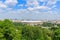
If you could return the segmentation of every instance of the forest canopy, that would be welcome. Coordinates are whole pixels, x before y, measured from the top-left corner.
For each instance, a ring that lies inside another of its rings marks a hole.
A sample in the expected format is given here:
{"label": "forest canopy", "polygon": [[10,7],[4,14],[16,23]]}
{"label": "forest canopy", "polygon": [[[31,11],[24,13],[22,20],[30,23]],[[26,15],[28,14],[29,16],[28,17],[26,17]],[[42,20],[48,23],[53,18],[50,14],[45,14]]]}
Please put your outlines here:
{"label": "forest canopy", "polygon": [[[13,22],[7,19],[6,19],[2,21],[0,21],[0,40],[60,40],[60,27],[59,26],[55,27],[54,24],[49,23],[45,23],[41,26],[42,25],[35,25],[35,26],[24,24],[26,23],[20,23],[16,22],[18,23],[14,22]],[[47,26],[52,28],[42,28],[42,26]],[[57,23],[57,25],[58,25],[58,24]]]}

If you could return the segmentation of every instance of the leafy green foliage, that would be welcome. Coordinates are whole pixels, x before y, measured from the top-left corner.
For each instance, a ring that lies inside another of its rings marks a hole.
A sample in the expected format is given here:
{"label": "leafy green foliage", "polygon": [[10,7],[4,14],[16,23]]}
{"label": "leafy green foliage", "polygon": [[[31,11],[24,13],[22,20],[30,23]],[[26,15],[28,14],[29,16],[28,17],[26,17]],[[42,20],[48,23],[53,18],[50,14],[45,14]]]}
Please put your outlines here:
{"label": "leafy green foliage", "polygon": [[[5,21],[0,21],[0,40],[60,40],[60,29],[59,24],[56,28],[54,25],[55,24],[47,23],[43,23],[41,27],[41,25],[37,25],[31,26],[33,25],[28,25],[24,23],[13,22],[7,19],[3,20]],[[46,27],[47,26],[52,28],[42,28],[42,26]]]}
{"label": "leafy green foliage", "polygon": [[[37,27],[32,27],[26,26],[22,28],[22,39],[29,40],[44,40],[43,33],[42,35],[42,30],[41,29]],[[36,30],[36,28],[37,28],[37,29]]]}
{"label": "leafy green foliage", "polygon": [[44,22],[42,25],[42,26],[47,27],[53,27],[55,25],[52,23],[48,22]]}
{"label": "leafy green foliage", "polygon": [[20,30],[16,31],[17,30],[12,23],[12,22],[7,19],[3,21],[0,21],[0,40],[12,40],[16,39],[20,40],[20,35],[21,31]]}
{"label": "leafy green foliage", "polygon": [[54,40],[60,40],[60,28],[57,29],[53,32],[55,32],[54,36]]}

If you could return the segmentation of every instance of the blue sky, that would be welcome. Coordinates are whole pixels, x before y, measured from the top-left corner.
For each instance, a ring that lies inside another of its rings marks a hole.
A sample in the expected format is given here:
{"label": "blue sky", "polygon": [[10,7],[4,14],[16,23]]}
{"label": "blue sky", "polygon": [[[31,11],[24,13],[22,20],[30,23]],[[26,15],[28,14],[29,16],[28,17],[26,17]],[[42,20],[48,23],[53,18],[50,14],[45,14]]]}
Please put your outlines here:
{"label": "blue sky", "polygon": [[31,19],[36,20],[60,20],[60,0],[0,0],[0,19],[19,19],[20,20],[24,19],[33,20]]}

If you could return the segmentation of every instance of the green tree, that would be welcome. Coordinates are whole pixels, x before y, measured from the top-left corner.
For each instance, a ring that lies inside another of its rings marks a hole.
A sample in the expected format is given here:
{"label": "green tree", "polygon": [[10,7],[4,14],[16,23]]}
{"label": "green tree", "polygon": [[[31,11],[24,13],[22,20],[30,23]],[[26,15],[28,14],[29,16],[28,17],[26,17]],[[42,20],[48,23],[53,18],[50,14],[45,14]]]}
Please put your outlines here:
{"label": "green tree", "polygon": [[5,21],[0,21],[0,40],[18,40],[16,39],[20,40],[21,38],[21,30],[16,29],[11,21],[7,19],[3,20]]}
{"label": "green tree", "polygon": [[57,29],[53,32],[55,33],[54,36],[54,40],[60,40],[60,28]]}
{"label": "green tree", "polygon": [[54,24],[49,22],[45,22],[41,25],[44,27],[53,27],[54,25]]}

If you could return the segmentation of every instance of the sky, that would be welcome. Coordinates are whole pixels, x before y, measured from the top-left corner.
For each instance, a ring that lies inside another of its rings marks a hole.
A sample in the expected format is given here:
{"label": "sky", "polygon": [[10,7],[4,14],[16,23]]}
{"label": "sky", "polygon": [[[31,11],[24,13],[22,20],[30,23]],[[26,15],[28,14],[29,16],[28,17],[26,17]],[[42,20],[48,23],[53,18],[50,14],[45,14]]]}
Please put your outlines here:
{"label": "sky", "polygon": [[25,20],[60,20],[60,0],[0,0],[0,19],[12,19]]}

